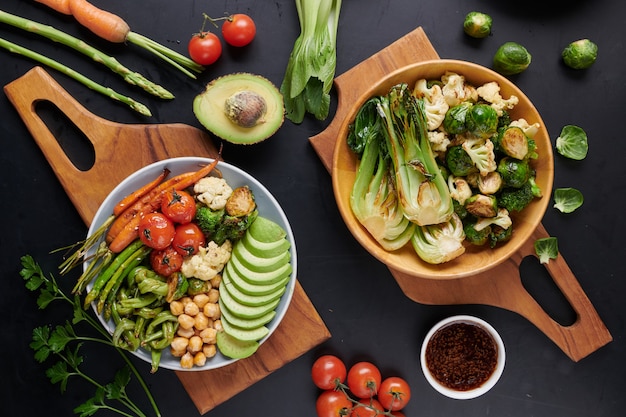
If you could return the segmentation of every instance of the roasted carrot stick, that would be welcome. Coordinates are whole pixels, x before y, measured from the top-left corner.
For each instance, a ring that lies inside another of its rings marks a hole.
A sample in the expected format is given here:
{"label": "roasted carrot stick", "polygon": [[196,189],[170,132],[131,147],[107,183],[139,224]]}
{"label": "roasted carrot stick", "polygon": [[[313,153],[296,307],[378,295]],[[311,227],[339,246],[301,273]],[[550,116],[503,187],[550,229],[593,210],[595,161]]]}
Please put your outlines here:
{"label": "roasted carrot stick", "polygon": [[125,209],[133,204],[160,184],[170,173],[169,169],[165,168],[155,179],[144,186],[131,193],[118,202],[114,208],[113,213],[116,216],[120,215]]}
{"label": "roasted carrot stick", "polygon": [[142,216],[150,212],[157,211],[160,207],[163,196],[169,191],[173,189],[180,191],[192,185],[202,178],[206,176],[218,165],[219,157],[211,163],[199,169],[198,171],[181,174],[162,183],[124,211],[113,223],[108,231],[106,241],[109,242],[109,248],[112,252],[117,253],[123,249],[138,237],[138,225]]}
{"label": "roasted carrot stick", "polygon": [[69,0],[35,0],[35,1],[47,6],[60,13],[68,15],[72,14],[69,4]]}

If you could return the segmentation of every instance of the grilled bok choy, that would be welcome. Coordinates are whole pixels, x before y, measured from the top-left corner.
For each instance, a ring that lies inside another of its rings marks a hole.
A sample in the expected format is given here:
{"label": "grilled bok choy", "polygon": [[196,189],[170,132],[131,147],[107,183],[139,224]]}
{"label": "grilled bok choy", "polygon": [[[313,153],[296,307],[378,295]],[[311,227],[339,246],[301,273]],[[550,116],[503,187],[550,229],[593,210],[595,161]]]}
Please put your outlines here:
{"label": "grilled bok choy", "polygon": [[287,118],[295,123],[302,123],[305,113],[311,113],[319,120],[323,120],[328,116],[330,105],[330,92],[333,83],[336,66],[336,42],[341,0],[295,0],[301,31],[294,44],[280,89],[284,99]]}
{"label": "grilled bok choy", "polygon": [[460,218],[455,214],[449,188],[435,160],[428,138],[423,102],[412,95],[406,84],[400,84],[391,88],[388,94],[371,98],[361,107],[350,129],[347,140],[348,146],[360,159],[350,197],[351,208],[355,216],[363,226],[384,249],[391,251],[399,249],[410,241],[418,256],[426,262],[433,264],[443,263],[460,256],[465,250],[463,244],[465,236]]}
{"label": "grilled bok choy", "polygon": [[379,98],[372,98],[361,108],[356,117],[354,125],[349,134],[348,141],[350,148],[360,156],[360,162],[350,197],[351,209],[358,220],[379,244],[386,250],[393,251],[401,248],[409,241],[415,230],[416,225],[410,221],[404,214],[397,196],[393,171],[391,167],[391,161],[387,149],[381,120],[378,114],[377,106],[379,102]]}

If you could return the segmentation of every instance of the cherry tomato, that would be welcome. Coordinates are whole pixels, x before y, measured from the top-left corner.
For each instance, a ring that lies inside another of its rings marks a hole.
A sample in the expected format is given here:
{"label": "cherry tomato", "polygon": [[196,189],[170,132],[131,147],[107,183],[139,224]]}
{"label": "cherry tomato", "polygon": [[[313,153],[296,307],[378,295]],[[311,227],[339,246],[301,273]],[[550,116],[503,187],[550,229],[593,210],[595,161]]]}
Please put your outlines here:
{"label": "cherry tomato", "polygon": [[256,27],[254,21],[247,14],[235,14],[230,16],[222,25],[222,34],[225,41],[230,45],[237,47],[241,47],[247,45],[255,38],[256,32]]}
{"label": "cherry tomato", "polygon": [[345,382],[347,371],[345,364],[337,357],[333,355],[321,355],[314,363],[311,370],[313,382],[318,388],[326,390],[335,389],[337,384]]}
{"label": "cherry tomato", "polygon": [[198,64],[203,65],[210,65],[216,62],[222,54],[222,45],[218,36],[211,32],[202,32],[193,35],[188,44],[188,51],[192,60]]}
{"label": "cherry tomato", "polygon": [[361,403],[361,405],[354,405],[349,417],[373,417],[380,416],[381,412],[385,411],[379,401],[375,399],[372,399],[366,403]]}
{"label": "cherry tomato", "polygon": [[145,215],[140,220],[138,228],[139,237],[145,245],[154,249],[163,249],[170,245],[175,235],[175,227],[172,221],[163,214],[159,212],[153,212]]}
{"label": "cherry tomato", "polygon": [[197,253],[200,246],[205,246],[205,238],[204,234],[198,226],[194,223],[187,223],[176,226],[174,238],[173,239],[171,245],[176,251],[184,257],[193,255]]}
{"label": "cherry tomato", "polygon": [[150,255],[150,265],[153,270],[160,275],[167,277],[173,273],[179,271],[183,262],[183,256],[178,253],[172,246],[169,246],[164,249],[158,250],[153,250]]}
{"label": "cherry tomato", "polygon": [[387,377],[380,385],[378,395],[378,399],[386,410],[400,410],[404,408],[411,398],[411,391],[407,382],[403,379],[399,377]]}
{"label": "cherry tomato", "polygon": [[316,403],[316,411],[318,417],[344,417],[349,415],[353,403],[347,398],[345,394],[339,391],[329,390],[325,390],[318,396]]}
{"label": "cherry tomato", "polygon": [[369,362],[358,362],[352,366],[348,372],[347,379],[347,384],[351,392],[357,397],[362,399],[374,397],[377,393],[381,382],[381,374],[379,369],[373,364]]}
{"label": "cherry tomato", "polygon": [[195,216],[196,210],[196,206],[195,201],[192,195],[184,191],[179,191],[173,190],[166,193],[163,198],[161,208],[161,212],[171,219],[174,223],[185,224],[191,222]]}

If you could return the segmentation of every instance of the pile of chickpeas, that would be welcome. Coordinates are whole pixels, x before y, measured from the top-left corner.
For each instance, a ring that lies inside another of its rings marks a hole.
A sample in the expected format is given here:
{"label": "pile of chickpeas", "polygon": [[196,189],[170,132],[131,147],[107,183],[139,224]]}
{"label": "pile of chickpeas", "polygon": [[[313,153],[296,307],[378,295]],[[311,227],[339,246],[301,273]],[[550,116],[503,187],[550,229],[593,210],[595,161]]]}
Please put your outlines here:
{"label": "pile of chickpeas", "polygon": [[170,302],[170,310],[173,315],[177,316],[179,325],[177,332],[170,346],[170,352],[175,357],[180,358],[180,364],[183,369],[190,369],[194,366],[203,366],[208,358],[213,358],[217,354],[216,339],[217,332],[222,330],[220,317],[221,313],[218,302],[219,296],[218,286],[222,276],[218,275],[211,280],[211,289],[206,292],[191,296],[186,296],[174,301]]}

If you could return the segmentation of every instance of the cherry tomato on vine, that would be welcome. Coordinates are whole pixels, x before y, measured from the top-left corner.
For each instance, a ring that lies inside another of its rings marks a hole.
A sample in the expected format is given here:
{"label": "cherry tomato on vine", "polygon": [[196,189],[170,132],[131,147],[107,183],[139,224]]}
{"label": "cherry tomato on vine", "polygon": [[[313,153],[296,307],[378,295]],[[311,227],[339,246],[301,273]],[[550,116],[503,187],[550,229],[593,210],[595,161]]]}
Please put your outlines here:
{"label": "cherry tomato on vine", "polygon": [[174,223],[163,214],[159,212],[152,212],[143,216],[139,222],[138,229],[139,237],[144,244],[149,247],[155,249],[163,249],[170,245],[174,237],[175,231]]}
{"label": "cherry tomato on vine", "polygon": [[191,222],[195,216],[196,210],[196,206],[195,201],[192,195],[184,191],[171,190],[164,194],[161,207],[161,212],[171,219],[174,223],[185,224]]}
{"label": "cherry tomato on vine", "polygon": [[358,362],[352,366],[348,372],[347,379],[347,385],[351,392],[357,397],[363,399],[372,397],[376,395],[379,389],[381,382],[381,373],[377,366],[369,362]]}
{"label": "cherry tomato on vine", "polygon": [[198,226],[194,223],[187,223],[176,226],[174,238],[173,239],[171,245],[180,255],[184,257],[193,255],[197,253],[200,247],[205,245],[205,238],[204,234]]}
{"label": "cherry tomato on vine", "polygon": [[353,403],[348,399],[344,393],[340,391],[328,390],[324,390],[318,397],[316,403],[316,412],[318,417],[344,417],[349,415]]}
{"label": "cherry tomato on vine", "polygon": [[256,32],[256,26],[251,17],[245,14],[233,14],[225,20],[222,26],[222,34],[225,41],[227,44],[237,47],[241,47],[247,45],[255,38]]}
{"label": "cherry tomato on vine", "polygon": [[338,383],[342,383],[346,380],[347,371],[346,367],[342,360],[333,355],[321,355],[314,363],[311,370],[312,378],[314,383],[318,388],[326,390],[335,389]]}
{"label": "cherry tomato on vine", "polygon": [[380,416],[380,413],[385,411],[379,401],[375,399],[372,399],[366,403],[360,403],[360,405],[354,405],[351,414],[350,412],[350,417],[373,417]]}
{"label": "cherry tomato on vine", "polygon": [[188,44],[188,51],[192,60],[198,64],[203,65],[210,65],[216,62],[222,54],[222,45],[218,36],[211,32],[201,32],[193,35]]}
{"label": "cherry tomato on vine", "polygon": [[161,250],[153,250],[150,254],[150,264],[152,269],[158,274],[162,276],[167,277],[173,273],[179,271],[183,262],[183,256],[178,253],[171,245]]}
{"label": "cherry tomato on vine", "polygon": [[411,398],[411,392],[408,382],[399,377],[389,377],[381,382],[378,394],[378,399],[386,410],[400,410],[404,408]]}

